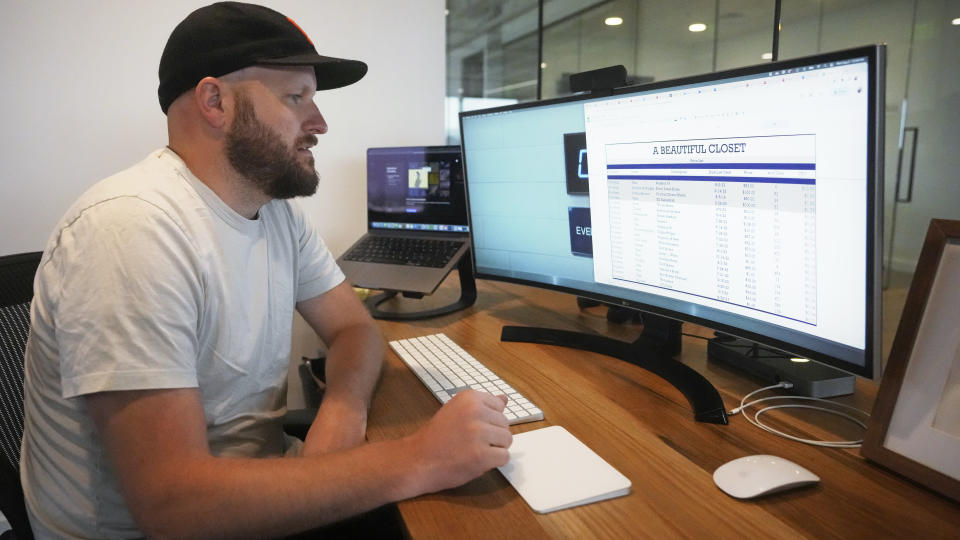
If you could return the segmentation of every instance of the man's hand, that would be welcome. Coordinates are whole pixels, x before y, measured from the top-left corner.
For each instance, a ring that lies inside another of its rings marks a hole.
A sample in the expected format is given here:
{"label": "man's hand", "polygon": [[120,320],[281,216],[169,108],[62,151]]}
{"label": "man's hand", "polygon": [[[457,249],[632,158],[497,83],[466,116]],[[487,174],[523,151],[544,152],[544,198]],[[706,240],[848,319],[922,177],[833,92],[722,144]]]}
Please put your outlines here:
{"label": "man's hand", "polygon": [[414,446],[423,476],[419,485],[421,494],[459,486],[481,475],[492,468],[504,465],[509,461],[508,449],[513,439],[503,412],[507,401],[505,396],[497,396],[473,390],[466,390],[459,393],[442,407],[428,424],[409,437]]}

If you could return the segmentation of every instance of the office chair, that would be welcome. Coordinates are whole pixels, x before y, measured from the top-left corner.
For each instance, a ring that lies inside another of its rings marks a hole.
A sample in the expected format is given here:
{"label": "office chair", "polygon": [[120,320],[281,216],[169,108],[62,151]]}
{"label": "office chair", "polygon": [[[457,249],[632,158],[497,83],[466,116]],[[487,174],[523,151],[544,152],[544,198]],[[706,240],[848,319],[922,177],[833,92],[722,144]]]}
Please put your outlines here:
{"label": "office chair", "polygon": [[24,356],[30,321],[29,309],[33,294],[33,281],[42,253],[35,252],[0,257],[0,455],[0,509],[12,527],[13,538],[20,540],[33,538],[24,504],[24,498],[19,475],[20,448],[23,429],[23,398]]}
{"label": "office chair", "polygon": [[283,420],[283,430],[289,435],[304,440],[318,412],[319,405],[322,400],[322,390],[317,383],[314,377],[324,382],[325,357],[321,355],[317,358],[303,358],[298,370],[305,404],[304,408],[287,410]]}

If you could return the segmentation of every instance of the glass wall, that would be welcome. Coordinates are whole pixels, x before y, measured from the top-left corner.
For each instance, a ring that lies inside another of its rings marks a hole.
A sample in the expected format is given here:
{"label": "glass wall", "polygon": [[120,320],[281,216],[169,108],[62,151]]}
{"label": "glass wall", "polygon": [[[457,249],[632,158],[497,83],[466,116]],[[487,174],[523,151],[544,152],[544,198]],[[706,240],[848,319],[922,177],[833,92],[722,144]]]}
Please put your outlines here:
{"label": "glass wall", "polygon": [[[765,0],[541,0],[447,0],[447,135],[451,144],[459,143],[458,111],[570,94],[569,74],[619,64],[626,67],[630,84],[669,79],[765,62],[772,58],[776,2]],[[873,43],[887,43],[885,190],[884,226],[886,281],[895,273],[902,284],[912,272],[930,218],[960,218],[960,108],[960,0],[782,0],[778,58],[786,59]]]}
{"label": "glass wall", "polygon": [[960,218],[960,153],[953,150],[960,145],[960,66],[957,60],[960,34],[960,2],[953,0],[783,0],[783,10],[780,58],[790,58],[871,43],[887,43],[884,238],[885,283],[889,284],[899,273],[901,283],[913,271],[930,218]]}
{"label": "glass wall", "polygon": [[447,71],[446,126],[447,139],[453,144],[460,142],[457,112],[538,99],[538,38],[539,0],[478,1],[466,0],[447,0]]}

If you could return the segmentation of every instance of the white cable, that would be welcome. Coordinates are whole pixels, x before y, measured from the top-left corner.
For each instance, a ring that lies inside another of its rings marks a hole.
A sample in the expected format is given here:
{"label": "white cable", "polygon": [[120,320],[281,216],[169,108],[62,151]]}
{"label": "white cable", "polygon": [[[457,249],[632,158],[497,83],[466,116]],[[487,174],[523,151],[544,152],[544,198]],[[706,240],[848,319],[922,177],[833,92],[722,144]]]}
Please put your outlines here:
{"label": "white cable", "polygon": [[776,400],[807,400],[828,403],[833,407],[842,407],[859,413],[868,418],[869,414],[855,407],[818,398],[803,396],[774,396],[758,399],[748,402],[746,400],[757,393],[778,388],[792,388],[792,383],[784,381],[779,384],[758,389],[746,395],[741,399],[740,406],[732,410],[727,414],[734,415],[743,412],[744,418],[757,427],[774,434],[795,441],[817,446],[843,448],[855,448],[861,445],[862,439],[847,441],[821,441],[801,438],[782,432],[762,423],[759,419],[760,415],[770,410],[784,408],[801,408],[817,410],[843,417],[866,429],[866,424],[854,417],[834,408],[829,408],[793,403],[768,406],[757,410],[752,417],[743,410],[760,403]]}
{"label": "white cable", "polygon": [[728,412],[731,415],[735,415],[741,412],[741,410],[747,405],[744,405],[745,400],[754,395],[761,392],[778,388],[783,388],[788,389],[793,387],[792,383],[783,381],[778,384],[762,388],[749,393],[742,398],[739,407]]}

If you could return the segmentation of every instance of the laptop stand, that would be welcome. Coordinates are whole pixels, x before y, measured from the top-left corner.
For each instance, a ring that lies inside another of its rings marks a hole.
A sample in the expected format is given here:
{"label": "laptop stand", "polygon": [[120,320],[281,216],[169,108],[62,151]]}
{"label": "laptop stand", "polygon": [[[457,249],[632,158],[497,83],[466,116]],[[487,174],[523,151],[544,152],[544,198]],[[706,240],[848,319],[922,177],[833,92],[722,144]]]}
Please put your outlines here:
{"label": "laptop stand", "polygon": [[420,320],[444,315],[455,312],[473,305],[477,296],[477,292],[471,252],[468,248],[462,255],[457,264],[461,293],[460,298],[452,304],[437,308],[413,312],[386,311],[379,308],[381,304],[395,297],[400,293],[409,298],[421,298],[424,295],[393,290],[387,290],[377,295],[367,298],[364,303],[374,319],[389,320]]}

